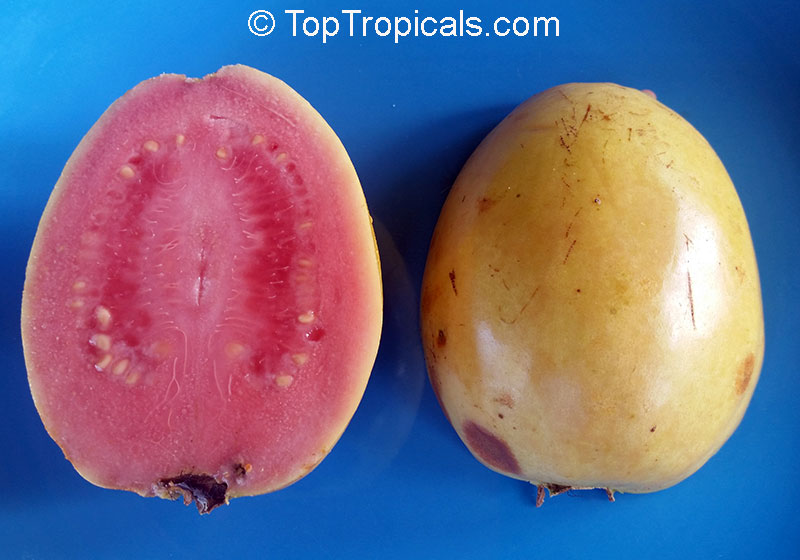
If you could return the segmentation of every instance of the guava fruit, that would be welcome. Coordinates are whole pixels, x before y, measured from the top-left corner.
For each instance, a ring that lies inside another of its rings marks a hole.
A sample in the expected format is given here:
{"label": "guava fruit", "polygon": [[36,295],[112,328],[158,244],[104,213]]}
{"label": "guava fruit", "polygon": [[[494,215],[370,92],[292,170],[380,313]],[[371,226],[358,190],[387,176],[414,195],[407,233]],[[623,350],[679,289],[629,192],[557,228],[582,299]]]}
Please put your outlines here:
{"label": "guava fruit", "polygon": [[27,268],[22,307],[22,334],[31,392],[45,427],[80,474],[95,485],[192,502],[204,513],[234,497],[267,493],[286,486],[307,474],[325,457],[345,429],[364,391],[377,352],[382,320],[382,298],[378,255],[364,194],[349,157],[337,136],[307,101],[280,80],[246,66],[227,66],[201,80],[167,74],[145,81],[111,105],[76,148],[55,187],[40,222]]}
{"label": "guava fruit", "polygon": [[758,380],[764,353],[764,329],[758,269],[746,218],[732,182],[711,146],[688,122],[646,93],[612,84],[566,84],[538,94],[516,108],[482,142],[465,165],[448,196],[435,229],[425,270],[421,300],[421,324],[430,381],[450,422],[473,455],[494,471],[538,485],[539,505],[547,487],[552,495],[575,487],[639,493],[650,492],[672,486],[698,470],[723,444],[741,421]]}

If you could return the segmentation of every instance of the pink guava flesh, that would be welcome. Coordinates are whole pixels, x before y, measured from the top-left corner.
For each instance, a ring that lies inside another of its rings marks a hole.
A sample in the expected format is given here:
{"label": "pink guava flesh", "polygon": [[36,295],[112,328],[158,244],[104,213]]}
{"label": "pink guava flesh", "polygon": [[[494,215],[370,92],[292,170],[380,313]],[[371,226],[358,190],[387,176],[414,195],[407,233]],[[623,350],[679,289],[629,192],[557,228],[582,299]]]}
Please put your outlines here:
{"label": "pink guava flesh", "polygon": [[79,472],[94,484],[169,498],[194,499],[203,513],[235,496],[269,493],[306,475],[324,458],[344,429],[362,396],[376,353],[382,318],[379,267],[368,213],[358,179],[340,141],[311,106],[281,81],[247,67],[226,67],[200,81],[167,74],[142,83],[111,106],[76,149],[47,204],[30,257],[23,300],[22,330],[30,383],[35,403],[49,432]]}

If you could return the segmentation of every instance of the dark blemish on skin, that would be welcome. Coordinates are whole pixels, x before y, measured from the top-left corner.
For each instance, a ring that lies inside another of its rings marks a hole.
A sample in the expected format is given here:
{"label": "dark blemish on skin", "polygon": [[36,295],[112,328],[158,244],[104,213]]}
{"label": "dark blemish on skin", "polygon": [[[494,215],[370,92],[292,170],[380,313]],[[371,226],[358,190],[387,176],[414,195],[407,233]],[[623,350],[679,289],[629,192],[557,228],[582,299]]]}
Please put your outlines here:
{"label": "dark blemish on skin", "polygon": [[493,401],[497,403],[505,406],[511,409],[515,408],[514,407],[514,403],[513,399],[511,395],[507,393],[503,393],[497,397],[493,398]]}
{"label": "dark blemish on skin", "polygon": [[570,222],[566,230],[564,238],[568,238],[569,234],[570,231],[573,224],[573,222]]}
{"label": "dark blemish on skin", "polygon": [[503,472],[513,474],[521,474],[519,465],[513,453],[507,443],[484,428],[471,421],[466,421],[463,425],[464,434],[468,444],[473,451],[485,462],[489,465]]}
{"label": "dark blemish on skin", "polygon": [[477,201],[477,205],[479,213],[485,212],[492,208],[498,201],[484,197],[483,197]]}
{"label": "dark blemish on skin", "polygon": [[455,279],[456,278],[454,270],[449,271],[449,276],[450,282],[455,296],[456,295],[457,297],[457,290],[456,286]]}
{"label": "dark blemish on skin", "polygon": [[593,200],[593,202],[599,206],[602,202],[598,194]]}
{"label": "dark blemish on skin", "polygon": [[609,502],[615,502],[614,491],[615,493],[615,491],[609,488],[605,488],[606,492]]}
{"label": "dark blemish on skin", "polygon": [[576,288],[576,293],[581,293],[581,289],[579,287],[577,290]]}
{"label": "dark blemish on skin", "polygon": [[498,417],[501,419],[505,418],[503,417],[505,416],[501,413],[498,413]]}
{"label": "dark blemish on skin", "polygon": [[516,198],[520,198],[522,196],[520,195],[522,194],[518,193],[516,194]]}
{"label": "dark blemish on skin", "polygon": [[564,176],[562,176],[561,179],[563,185],[569,190],[571,190],[571,186],[569,184],[566,180]]}
{"label": "dark blemish on skin", "polygon": [[582,209],[582,207],[580,208],[574,213],[574,217],[577,217],[581,211]]}
{"label": "dark blemish on skin", "polygon": [[445,346],[447,342],[446,336],[443,330],[440,329],[438,332],[437,339],[436,341],[437,347],[441,348]]}
{"label": "dark blemish on skin", "polygon": [[[565,122],[564,118],[560,118],[561,122],[564,129],[568,136],[574,136],[576,139],[578,134],[578,129],[574,125],[570,125]],[[576,118],[574,114],[574,106],[573,108],[573,121],[576,121]]]}
{"label": "dark blemish on skin", "polygon": [[671,168],[674,163],[674,160],[671,160],[667,165],[666,163],[666,168]]}
{"label": "dark blemish on skin", "polygon": [[632,128],[628,128],[628,141],[630,142],[631,140]]}
{"label": "dark blemish on skin", "polygon": [[651,433],[655,432],[656,428],[655,424],[654,426],[651,427],[650,431]]}
{"label": "dark blemish on skin", "polygon": [[735,389],[737,395],[742,395],[747,389],[750,383],[754,371],[755,359],[754,354],[751,352],[745,359],[741,365],[737,376]]}
{"label": "dark blemish on skin", "polygon": [[693,328],[696,330],[696,324],[694,306],[692,289],[692,285],[690,273],[687,269],[687,276],[688,298],[690,307],[690,311]]}
{"label": "dark blemish on skin", "polygon": [[690,237],[684,233],[685,243],[686,249],[688,252],[690,245],[694,244],[693,243]]}
{"label": "dark blemish on skin", "polygon": [[465,202],[466,198],[466,196],[465,194],[462,198],[461,203]]}
{"label": "dark blemish on skin", "polygon": [[567,261],[572,251],[575,244],[576,244],[577,240],[573,240],[569,247],[562,264],[566,264]]}
{"label": "dark blemish on skin", "polygon": [[571,151],[570,148],[565,142],[563,136],[560,136],[560,143],[562,147],[564,147],[571,155]]}

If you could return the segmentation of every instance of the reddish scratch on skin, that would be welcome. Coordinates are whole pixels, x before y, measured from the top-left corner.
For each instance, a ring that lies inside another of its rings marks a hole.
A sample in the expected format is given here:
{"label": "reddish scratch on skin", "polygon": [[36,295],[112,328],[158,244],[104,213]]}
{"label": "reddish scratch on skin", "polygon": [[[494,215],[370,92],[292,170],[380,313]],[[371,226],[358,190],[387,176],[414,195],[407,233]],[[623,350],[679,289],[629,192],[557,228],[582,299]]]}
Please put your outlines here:
{"label": "reddish scratch on skin", "polygon": [[449,277],[452,287],[454,293],[457,297],[457,291],[455,281],[455,273],[452,269],[449,273]]}
{"label": "reddish scratch on skin", "polygon": [[568,238],[573,222],[569,222],[568,226],[565,233],[565,238]]}
{"label": "reddish scratch on skin", "polygon": [[[690,273],[687,268],[687,280],[688,298],[690,306],[690,311],[693,328],[696,330],[696,323],[693,299],[692,283]],[[693,241],[688,235],[684,233],[683,235],[685,239],[685,245],[687,252],[690,250],[690,245],[693,245]],[[688,265],[688,255],[687,257],[687,267]]]}
{"label": "reddish scratch on skin", "polygon": [[586,111],[582,120],[579,126],[579,129],[587,119],[589,115],[591,108],[591,104],[588,104],[587,107]]}
{"label": "reddish scratch on skin", "polygon": [[573,240],[569,247],[562,264],[566,264],[567,261],[573,248],[577,241],[578,240]]}
{"label": "reddish scratch on skin", "polygon": [[515,317],[511,320],[506,320],[501,315],[500,319],[503,323],[508,324],[514,324],[521,317],[523,313],[529,305],[537,293],[539,289],[538,285],[531,294],[528,299],[519,311]]}

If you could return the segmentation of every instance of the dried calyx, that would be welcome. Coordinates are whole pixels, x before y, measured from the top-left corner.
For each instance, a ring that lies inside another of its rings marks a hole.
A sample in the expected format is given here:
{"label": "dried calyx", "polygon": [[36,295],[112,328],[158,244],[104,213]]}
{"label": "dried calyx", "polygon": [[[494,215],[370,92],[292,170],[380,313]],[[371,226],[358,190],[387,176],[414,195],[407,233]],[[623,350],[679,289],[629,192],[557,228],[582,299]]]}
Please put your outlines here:
{"label": "dried calyx", "polygon": [[226,494],[228,486],[226,482],[220,482],[208,474],[184,474],[173,478],[160,480],[156,492],[160,497],[172,500],[182,498],[186,506],[194,500],[200,514],[208,513],[218,506],[228,503]]}

